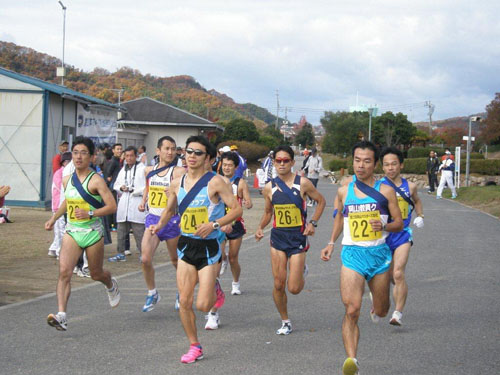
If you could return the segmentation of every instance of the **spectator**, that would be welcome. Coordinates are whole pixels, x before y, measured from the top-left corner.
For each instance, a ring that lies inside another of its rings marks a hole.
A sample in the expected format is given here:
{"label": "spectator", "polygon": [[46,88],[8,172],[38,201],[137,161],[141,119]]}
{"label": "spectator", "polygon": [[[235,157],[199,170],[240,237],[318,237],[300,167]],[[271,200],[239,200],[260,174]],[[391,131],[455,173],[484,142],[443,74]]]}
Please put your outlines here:
{"label": "spectator", "polygon": [[441,157],[441,161],[446,161],[444,160],[451,159],[453,161],[455,160],[454,155],[452,155],[450,150],[449,148],[445,148],[445,154]]}
{"label": "spectator", "polygon": [[[311,154],[308,158],[305,168],[307,171],[307,178],[311,181],[316,189],[318,182],[319,178],[319,174],[323,168],[323,164],[321,156],[319,156],[317,149],[313,147]],[[308,199],[308,206],[313,206],[313,200]]]}
{"label": "spectator", "polygon": [[450,151],[446,149],[444,157],[445,158],[439,167],[439,169],[441,172],[441,177],[439,185],[437,190],[437,194],[436,198],[441,199],[443,190],[446,183],[452,191],[452,199],[456,199],[457,195],[453,180],[455,168],[455,164]]}
{"label": "spectator", "polygon": [[429,188],[428,193],[430,194],[434,192],[436,187],[438,186],[437,179],[437,175],[439,168],[440,163],[439,160],[434,151],[430,151],[429,157],[427,160],[427,171],[429,184]]}
{"label": "spectator", "polygon": [[52,171],[53,175],[59,168],[60,170],[61,162],[61,158],[62,154],[68,151],[69,144],[67,141],[63,140],[59,145],[59,153],[54,156],[52,160]]}
{"label": "spectator", "polygon": [[119,172],[113,187],[116,192],[121,194],[118,203],[117,213],[118,233],[118,238],[117,255],[108,259],[110,262],[125,261],[125,255],[132,255],[126,246],[126,238],[132,228],[133,233],[139,253],[141,253],[141,245],[145,227],[145,213],[138,210],[139,206],[142,201],[143,192],[145,188],[145,176],[144,172],[145,166],[141,163],[137,161],[137,150],[134,146],[130,146],[125,149],[125,165]]}
{"label": "spectator", "polygon": [[274,167],[273,156],[274,152],[271,150],[268,154],[268,156],[267,156],[262,164],[262,169],[264,170],[265,176],[265,184],[277,175],[276,171]]}
{"label": "spectator", "polygon": [[145,166],[147,166],[147,161],[146,146],[143,145],[138,148],[138,154],[139,154],[137,158],[138,162],[142,163]]}
{"label": "spectator", "polygon": [[[63,191],[62,178],[64,167],[72,160],[72,156],[71,152],[66,152],[61,155],[61,161],[60,168],[54,173],[52,181],[52,212],[55,213],[59,209],[61,202],[65,199],[61,200],[61,194]],[[48,255],[50,257],[59,257],[61,246],[62,238],[64,234],[66,223],[66,219],[64,215],[55,222],[54,227],[54,238],[52,243],[49,248]]]}
{"label": "spectator", "polygon": [[123,149],[122,144],[118,143],[114,144],[112,148],[113,156],[109,163],[105,174],[106,178],[106,182],[107,182],[109,187],[112,188],[119,172],[121,168],[122,163],[121,162],[122,151]]}
{"label": "spectator", "polygon": [[230,147],[230,151],[234,152],[238,155],[240,162],[236,171],[235,172],[235,177],[238,178],[243,178],[244,173],[247,168],[247,163],[245,159],[238,153],[238,146],[236,145],[231,145]]}
{"label": "spectator", "polygon": [[103,171],[105,170],[105,165],[107,160],[107,156],[106,155],[108,150],[110,150],[110,146],[108,143],[104,143],[100,145],[99,146],[97,152],[97,157],[95,162],[98,167]]}
{"label": "spectator", "polygon": [[309,159],[310,155],[309,150],[308,152],[307,148],[303,150],[304,159],[302,164],[303,176],[307,177],[308,171],[308,170],[306,167],[307,163]]}

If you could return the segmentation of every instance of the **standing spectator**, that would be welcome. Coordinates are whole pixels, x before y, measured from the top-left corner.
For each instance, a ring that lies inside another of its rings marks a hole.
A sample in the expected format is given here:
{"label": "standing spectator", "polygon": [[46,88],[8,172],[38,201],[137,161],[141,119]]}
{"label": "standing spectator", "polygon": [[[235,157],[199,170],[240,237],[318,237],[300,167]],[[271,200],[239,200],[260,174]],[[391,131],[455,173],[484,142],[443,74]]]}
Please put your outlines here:
{"label": "standing spectator", "polygon": [[143,145],[138,148],[138,152],[139,154],[137,158],[138,162],[142,163],[144,166],[148,166],[147,161],[146,146]]}
{"label": "standing spectator", "polygon": [[235,177],[243,178],[244,173],[247,168],[247,163],[245,159],[238,153],[238,149],[237,145],[231,145],[230,147],[230,151],[235,152],[238,156],[240,160],[238,167],[235,173]]}
{"label": "standing spectator", "polygon": [[61,162],[61,158],[62,154],[68,151],[69,144],[67,141],[63,140],[59,145],[59,153],[54,156],[52,160],[52,171],[53,175],[59,168],[60,170]]}
{"label": "standing spectator", "polygon": [[445,154],[441,157],[441,161],[446,161],[444,160],[451,159],[453,161],[455,160],[454,155],[452,155],[450,150],[449,148],[445,148]]}
{"label": "standing spectator", "polygon": [[[61,155],[61,161],[60,168],[54,173],[52,183],[52,212],[55,214],[59,208],[62,201],[61,198],[61,194],[63,187],[62,180],[64,167],[72,160],[72,156],[71,152],[66,152]],[[50,257],[59,257],[61,247],[61,243],[63,235],[65,230],[66,222],[65,216],[61,216],[54,224],[54,240],[49,248],[48,255]]]}
{"label": "standing spectator", "polygon": [[[116,202],[117,198],[116,192],[112,189],[117,176],[121,168],[121,158],[123,147],[122,149],[122,144],[118,143],[112,146],[112,151],[113,155],[109,162],[107,163],[107,167],[104,174],[107,183],[112,192]],[[112,231],[116,231],[116,213],[109,216],[109,222]]]}
{"label": "standing spectator", "polygon": [[121,194],[118,203],[117,213],[118,233],[118,238],[117,255],[108,259],[110,262],[125,261],[125,255],[130,255],[130,251],[126,252],[126,238],[132,228],[133,233],[139,253],[141,253],[141,245],[145,227],[145,213],[138,210],[140,203],[141,205],[143,193],[145,186],[144,164],[137,161],[137,150],[134,146],[130,146],[125,149],[125,165],[119,172],[113,187],[115,191]]}
{"label": "standing spectator", "polygon": [[430,151],[429,157],[427,160],[427,171],[429,184],[429,188],[428,193],[430,194],[434,192],[436,187],[438,186],[437,179],[437,175],[440,163],[434,151]]}
{"label": "standing spectator", "polygon": [[308,161],[310,156],[310,152],[309,152],[306,147],[303,152],[304,158],[302,165],[303,175],[303,176],[307,177],[308,171],[308,170],[306,167]]}
{"label": "standing spectator", "polygon": [[266,177],[265,178],[265,183],[266,183],[276,176],[276,171],[274,167],[274,162],[273,157],[274,153],[272,149],[268,154],[268,155],[265,159],[262,165],[262,170],[263,168]]}
{"label": "standing spectator", "polygon": [[453,180],[455,168],[455,164],[450,151],[446,149],[443,161],[439,167],[439,169],[441,172],[441,177],[437,192],[437,199],[442,199],[442,192],[446,183],[452,191],[452,199],[456,199],[457,195]]}
{"label": "standing spectator", "polygon": [[109,144],[105,143],[102,144],[98,146],[96,162],[96,163],[103,172],[105,170],[105,166],[107,158],[106,155],[107,150],[111,149],[110,148]]}
{"label": "standing spectator", "polygon": [[[307,178],[311,181],[316,189],[318,182],[319,178],[319,174],[323,168],[323,164],[321,156],[319,156],[317,149],[313,148],[311,153],[306,164],[305,169],[307,169]],[[307,206],[313,206],[313,199],[308,199]]]}

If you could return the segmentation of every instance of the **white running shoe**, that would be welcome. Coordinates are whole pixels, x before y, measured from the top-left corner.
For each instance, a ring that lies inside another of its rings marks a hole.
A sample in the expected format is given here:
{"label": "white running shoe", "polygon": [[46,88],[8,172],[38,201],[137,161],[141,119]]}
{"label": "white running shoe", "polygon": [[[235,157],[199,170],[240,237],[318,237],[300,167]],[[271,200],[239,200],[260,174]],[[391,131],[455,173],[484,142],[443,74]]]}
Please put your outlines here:
{"label": "white running shoe", "polygon": [[292,329],[291,322],[285,322],[287,323],[282,323],[282,324],[281,328],[276,331],[276,334],[279,335],[289,335],[292,331]]}
{"label": "white running shoe", "polygon": [[372,305],[370,309],[370,317],[373,323],[379,323],[380,319],[381,318],[377,315],[375,313],[373,305],[373,297],[371,291],[369,294],[370,300],[372,303]]}
{"label": "white running shoe", "polygon": [[222,276],[226,270],[228,265],[228,261],[226,257],[226,260],[223,260],[221,266],[221,267],[219,275]]}
{"label": "white running shoe", "polygon": [[126,256],[131,256],[132,254],[133,253],[129,250],[125,250],[124,253]]}
{"label": "white running shoe", "polygon": [[240,284],[239,282],[232,282],[232,286],[231,295],[241,295]]}
{"label": "white running shoe", "polygon": [[48,252],[48,256],[51,257],[57,257],[57,254],[55,250],[49,250]]}
{"label": "white running shoe", "polygon": [[179,293],[179,292],[176,292],[176,297],[174,305],[174,308],[177,312],[180,308]]}
{"label": "white running shoe", "polygon": [[213,313],[211,312],[205,316],[205,319],[207,319],[207,322],[205,326],[205,330],[214,330],[219,328],[219,316],[218,312]]}
{"label": "white running shoe", "polygon": [[392,315],[390,322],[391,325],[400,326],[402,325],[402,313],[396,310],[395,310]]}
{"label": "white running shoe", "polygon": [[359,364],[357,360],[357,359],[349,357],[345,361],[343,365],[342,372],[343,375],[354,375],[359,374]]}
{"label": "white running shoe", "polygon": [[105,286],[108,296],[109,302],[111,307],[114,308],[119,304],[121,298],[120,293],[117,282],[115,278],[112,278],[112,289],[110,290]]}
{"label": "white running shoe", "polygon": [[65,316],[58,313],[56,314],[49,314],[47,318],[47,322],[50,326],[54,327],[58,330],[62,331],[66,331],[67,329],[67,321],[66,316]]}
{"label": "white running shoe", "polygon": [[305,280],[306,276],[307,277],[309,270],[308,266],[306,263],[304,266],[303,276]]}

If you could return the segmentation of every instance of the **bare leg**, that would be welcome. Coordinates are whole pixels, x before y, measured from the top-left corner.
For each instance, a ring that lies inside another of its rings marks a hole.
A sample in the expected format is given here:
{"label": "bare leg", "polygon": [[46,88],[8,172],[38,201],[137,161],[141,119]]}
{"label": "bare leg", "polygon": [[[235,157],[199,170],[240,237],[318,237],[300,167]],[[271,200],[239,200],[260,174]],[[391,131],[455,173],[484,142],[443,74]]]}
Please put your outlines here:
{"label": "bare leg", "polygon": [[402,312],[405,306],[406,301],[408,292],[408,287],[405,278],[405,269],[408,261],[411,244],[409,243],[405,243],[397,248],[393,254],[392,269],[392,276],[395,285],[393,289],[393,296],[395,304],[395,309],[400,312]]}
{"label": "bare leg", "polygon": [[155,289],[155,272],[154,267],[152,261],[156,250],[160,242],[159,237],[155,234],[153,235],[149,230],[145,230],[142,242],[142,253],[141,258],[143,275],[147,286],[149,290]]}
{"label": "bare leg", "polygon": [[299,294],[303,289],[305,283],[304,276],[304,268],[306,256],[305,252],[301,253],[292,255],[289,259],[289,267],[290,269],[287,286],[290,293],[295,294]]}
{"label": "bare leg", "polygon": [[198,273],[195,267],[179,259],[177,271],[177,284],[180,296],[180,304],[179,315],[186,335],[191,344],[197,343],[198,341],[195,315],[193,309],[194,291],[196,284],[198,281]]}
{"label": "bare leg", "polygon": [[243,238],[242,237],[233,240],[229,240],[229,262],[234,282],[239,282],[240,275],[241,271],[241,268],[239,264],[238,259],[239,252]]}
{"label": "bare leg", "polygon": [[282,320],[288,320],[287,303],[287,297],[285,289],[286,285],[287,273],[287,264],[288,260],[285,252],[277,250],[271,247],[271,259],[272,271],[274,279],[273,296],[274,301]]}
{"label": "bare leg", "polygon": [[71,279],[73,272],[73,270],[77,263],[79,258],[82,253],[82,249],[77,244],[73,238],[68,234],[64,234],[60,253],[59,268],[59,275],[56,289],[58,304],[58,308],[60,312],[66,312],[68,302],[71,292]]}
{"label": "bare leg", "polygon": [[368,282],[369,287],[372,294],[373,300],[373,306],[375,314],[381,317],[385,317],[389,311],[390,303],[390,277],[389,272],[384,272],[384,273],[376,275]]}
{"label": "bare leg", "polygon": [[101,240],[86,249],[87,256],[89,265],[89,269],[92,280],[99,281],[105,285],[109,290],[113,285],[111,279],[111,273],[103,268],[104,244],[104,240],[102,237]]}
{"label": "bare leg", "polygon": [[359,318],[365,281],[364,277],[355,271],[346,267],[342,266],[341,270],[340,281],[341,298],[345,308],[345,313],[342,325],[342,336],[347,357],[356,358],[359,336],[359,328],[357,323]]}
{"label": "bare leg", "polygon": [[170,258],[171,262],[175,269],[177,269],[178,260],[177,251],[177,246],[180,236],[177,236],[177,237],[166,240],[166,243]]}

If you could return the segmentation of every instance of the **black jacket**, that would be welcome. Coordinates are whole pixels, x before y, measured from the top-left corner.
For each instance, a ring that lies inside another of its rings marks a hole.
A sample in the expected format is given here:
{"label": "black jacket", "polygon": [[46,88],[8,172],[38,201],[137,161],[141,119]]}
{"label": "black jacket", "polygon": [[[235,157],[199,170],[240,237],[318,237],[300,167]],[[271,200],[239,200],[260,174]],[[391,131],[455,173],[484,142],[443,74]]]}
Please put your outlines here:
{"label": "black jacket", "polygon": [[430,173],[437,173],[440,163],[439,159],[438,157],[430,158],[430,156],[427,160],[427,172]]}

